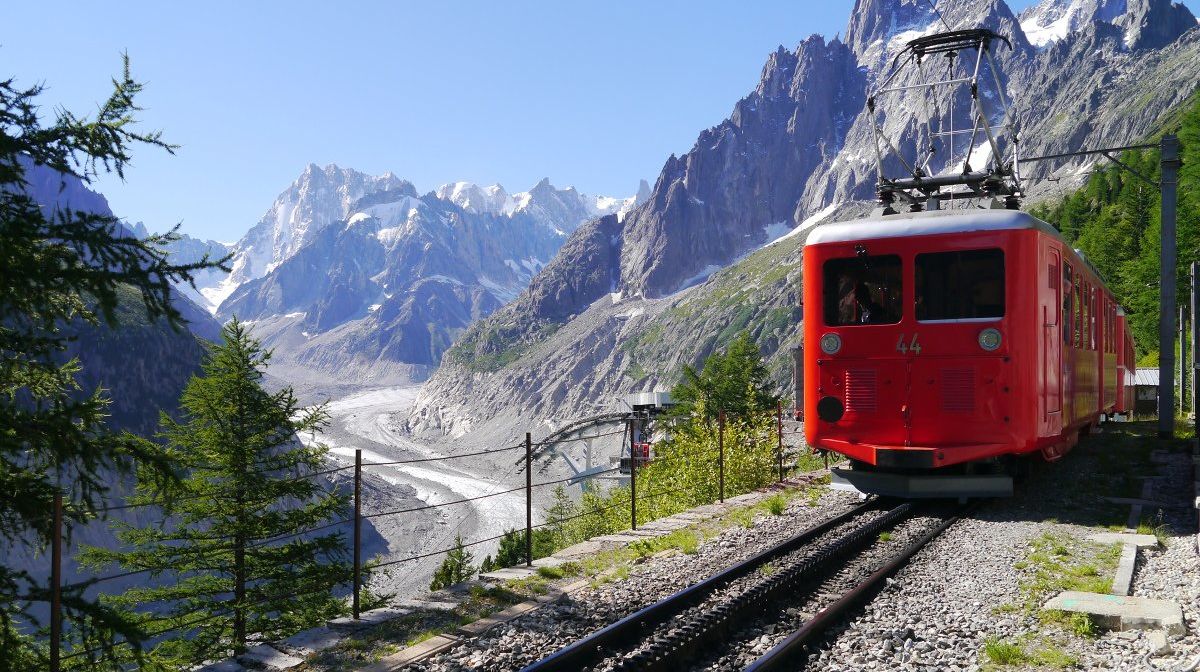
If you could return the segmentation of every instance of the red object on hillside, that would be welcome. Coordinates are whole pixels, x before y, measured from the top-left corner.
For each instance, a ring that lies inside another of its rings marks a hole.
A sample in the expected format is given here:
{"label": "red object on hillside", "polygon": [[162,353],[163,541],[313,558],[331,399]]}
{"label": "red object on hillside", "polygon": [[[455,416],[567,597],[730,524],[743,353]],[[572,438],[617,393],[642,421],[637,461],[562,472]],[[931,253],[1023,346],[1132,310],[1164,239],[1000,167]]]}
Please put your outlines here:
{"label": "red object on hillside", "polygon": [[904,214],[819,226],[804,247],[804,429],[810,446],[847,455],[853,468],[836,474],[859,490],[908,496],[1004,495],[1011,493],[1013,457],[1036,453],[1056,461],[1105,415],[1130,413],[1134,399],[1124,380],[1133,372],[1133,343],[1121,309],[1090,264],[1048,224],[1016,210],[946,210]]}

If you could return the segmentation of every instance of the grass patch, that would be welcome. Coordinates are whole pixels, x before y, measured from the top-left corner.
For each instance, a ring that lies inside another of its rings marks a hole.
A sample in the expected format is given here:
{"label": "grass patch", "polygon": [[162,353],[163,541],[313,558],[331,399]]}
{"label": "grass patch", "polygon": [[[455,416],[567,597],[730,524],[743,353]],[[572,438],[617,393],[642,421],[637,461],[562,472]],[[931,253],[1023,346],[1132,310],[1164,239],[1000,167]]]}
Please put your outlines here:
{"label": "grass patch", "polygon": [[777,494],[765,500],[768,512],[777,516],[782,514],[787,507],[788,501],[782,494]]}
{"label": "grass patch", "polygon": [[1098,593],[1110,593],[1112,585],[1112,577],[1119,559],[1120,544],[1102,545],[1080,541],[1066,535],[1046,532],[1032,540],[1029,555],[1013,565],[1025,575],[1021,585],[1024,613],[1036,615],[1041,623],[1080,637],[1094,637],[1097,632],[1094,624],[1086,615],[1050,610],[1042,610],[1041,606],[1046,600],[1060,592],[1069,590]]}
{"label": "grass patch", "polygon": [[1029,658],[1022,646],[1014,642],[991,638],[985,642],[984,652],[989,661],[997,665],[1005,666],[1014,665],[1020,665],[1028,662]]}
{"label": "grass patch", "polygon": [[1136,533],[1155,536],[1159,544],[1165,547],[1170,537],[1170,527],[1160,520],[1154,521],[1148,521],[1144,519],[1139,523]]}
{"label": "grass patch", "polygon": [[1045,639],[1035,641],[1028,637],[1023,637],[1017,640],[1000,639],[992,637],[985,642],[983,652],[988,664],[984,666],[984,670],[1016,666],[1032,665],[1041,669],[1066,669],[1076,666],[1079,661],[1055,643]]}
{"label": "grass patch", "polygon": [[563,578],[565,575],[564,571],[560,568],[556,566],[542,566],[537,568],[537,573],[540,577],[553,580]]}

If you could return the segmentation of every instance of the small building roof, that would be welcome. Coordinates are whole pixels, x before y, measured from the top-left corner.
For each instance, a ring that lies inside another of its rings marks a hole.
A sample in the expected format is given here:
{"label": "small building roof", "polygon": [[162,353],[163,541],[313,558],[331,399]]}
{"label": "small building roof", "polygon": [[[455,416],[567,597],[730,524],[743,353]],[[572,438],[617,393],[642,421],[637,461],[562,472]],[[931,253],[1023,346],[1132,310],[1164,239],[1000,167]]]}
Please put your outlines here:
{"label": "small building roof", "polygon": [[1157,368],[1139,368],[1131,375],[1127,374],[1127,384],[1132,384],[1136,386],[1159,386],[1159,372]]}

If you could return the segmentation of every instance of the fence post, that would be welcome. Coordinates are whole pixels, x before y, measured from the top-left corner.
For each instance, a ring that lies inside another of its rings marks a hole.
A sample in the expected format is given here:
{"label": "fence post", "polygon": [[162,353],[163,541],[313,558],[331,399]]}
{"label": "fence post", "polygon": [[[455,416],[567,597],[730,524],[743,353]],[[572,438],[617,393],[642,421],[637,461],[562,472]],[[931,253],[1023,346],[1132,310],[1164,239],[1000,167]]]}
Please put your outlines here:
{"label": "fence post", "polygon": [[532,539],[532,450],[531,433],[527,432],[525,436],[526,454],[525,464],[526,470],[526,533],[525,535],[527,566],[532,566],[533,545]]}
{"label": "fence post", "polygon": [[726,415],[724,410],[720,410],[718,420],[719,432],[718,439],[719,453],[718,457],[719,475],[719,499],[722,504],[725,498],[724,494],[725,490],[724,485],[724,440]]}
{"label": "fence post", "polygon": [[354,489],[353,568],[353,587],[352,608],[353,618],[357,620],[360,616],[361,561],[361,487],[362,453],[361,449],[355,449]]}
{"label": "fence post", "polygon": [[782,415],[782,398],[777,403],[777,444],[778,460],[779,482],[784,482],[784,461],[783,438]]}
{"label": "fence post", "polygon": [[61,585],[62,581],[61,568],[62,561],[63,509],[62,496],[61,492],[56,492],[54,499],[53,524],[53,536],[51,544],[51,603],[50,626],[50,672],[59,672],[60,665],[62,625]]}
{"label": "fence post", "polygon": [[631,415],[628,422],[630,441],[630,482],[631,504],[630,510],[631,518],[631,529],[636,531],[637,527],[636,502],[636,487],[637,453],[635,445],[636,423],[635,415]]}

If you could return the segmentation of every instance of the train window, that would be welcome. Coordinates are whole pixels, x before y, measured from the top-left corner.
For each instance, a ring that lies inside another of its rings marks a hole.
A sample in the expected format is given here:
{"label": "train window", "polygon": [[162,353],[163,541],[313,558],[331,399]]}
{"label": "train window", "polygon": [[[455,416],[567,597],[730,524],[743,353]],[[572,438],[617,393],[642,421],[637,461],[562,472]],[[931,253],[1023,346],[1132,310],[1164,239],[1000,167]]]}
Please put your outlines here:
{"label": "train window", "polygon": [[1063,341],[1066,346],[1070,347],[1073,325],[1073,293],[1071,286],[1073,275],[1071,266],[1068,264],[1063,264],[1063,300],[1062,313]]}
{"label": "train window", "polygon": [[901,259],[896,254],[833,259],[825,263],[823,273],[823,294],[825,323],[829,326],[842,326],[862,324],[894,324],[900,321],[902,313]]}
{"label": "train window", "polygon": [[916,315],[920,321],[947,321],[1002,318],[1005,313],[1005,276],[1004,253],[999,249],[975,250],[918,254],[915,259]]}
{"label": "train window", "polygon": [[1075,296],[1074,303],[1075,311],[1072,315],[1072,322],[1075,326],[1075,335],[1072,348],[1079,349],[1084,348],[1084,283],[1080,280],[1079,276],[1075,276]]}
{"label": "train window", "polygon": [[1089,336],[1090,350],[1096,351],[1098,343],[1098,336],[1097,299],[1097,295],[1095,287],[1090,287]]}

